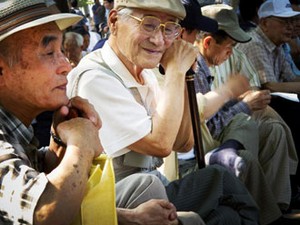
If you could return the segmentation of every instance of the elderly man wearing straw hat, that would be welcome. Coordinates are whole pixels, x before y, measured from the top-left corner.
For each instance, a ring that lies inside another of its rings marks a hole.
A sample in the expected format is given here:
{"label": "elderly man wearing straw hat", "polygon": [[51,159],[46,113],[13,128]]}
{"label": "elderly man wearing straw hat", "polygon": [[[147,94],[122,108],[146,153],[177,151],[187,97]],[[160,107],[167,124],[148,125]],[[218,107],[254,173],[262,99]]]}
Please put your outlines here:
{"label": "elderly man wearing straw hat", "polygon": [[[85,191],[92,160],[101,153],[102,149],[97,132],[102,125],[98,115],[90,104],[84,99],[77,97],[70,99],[66,96],[67,75],[71,67],[62,52],[62,30],[79,21],[82,17],[72,14],[60,14],[53,5],[49,5],[43,0],[9,0],[0,2],[0,224],[71,224],[79,210]],[[177,215],[175,206],[168,202],[164,187],[154,175],[133,175],[126,180],[126,185],[119,182],[116,186],[117,190],[126,187],[130,191],[130,195],[124,193],[124,198],[118,198],[118,207],[124,206],[132,209],[117,208],[119,224],[156,224],[177,225],[180,221],[177,217],[181,217],[181,224],[199,225],[204,223],[196,213],[183,213]],[[48,110],[56,110],[51,143],[49,148],[36,149],[37,142],[33,135],[31,124],[32,120],[40,113]],[[71,112],[70,108],[74,108],[81,113],[82,117],[77,117],[66,120]],[[104,205],[98,210],[103,210]]]}
{"label": "elderly man wearing straw hat", "polygon": [[[99,134],[106,153],[114,157],[114,167],[117,180],[121,180],[132,174],[140,173],[157,175],[165,185],[169,199],[174,204],[178,210],[197,212],[208,224],[257,224],[258,219],[256,205],[242,183],[227,170],[219,166],[212,166],[197,171],[184,178],[169,183],[156,169],[162,162],[162,158],[170,154],[172,150],[190,150],[193,143],[192,129],[189,116],[188,100],[186,99],[185,80],[185,74],[195,61],[198,50],[190,43],[176,38],[182,33],[179,21],[185,17],[185,10],[180,0],[149,0],[145,1],[135,0],[116,0],[114,9],[110,13],[108,20],[111,34],[104,46],[84,57],[78,65],[70,72],[67,89],[70,96],[77,95],[86,98],[94,105],[102,120],[103,124]],[[165,84],[161,93],[153,69],[161,63],[165,70]],[[237,210],[236,205],[240,206]]]}

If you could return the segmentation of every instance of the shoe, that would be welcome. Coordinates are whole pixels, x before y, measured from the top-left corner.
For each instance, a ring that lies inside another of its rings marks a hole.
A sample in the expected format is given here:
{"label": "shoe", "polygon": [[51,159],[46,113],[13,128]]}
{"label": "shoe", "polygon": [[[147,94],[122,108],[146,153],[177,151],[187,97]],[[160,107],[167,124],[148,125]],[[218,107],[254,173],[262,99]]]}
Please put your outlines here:
{"label": "shoe", "polygon": [[206,165],[210,165],[217,164],[222,166],[228,169],[238,177],[245,171],[246,167],[246,165],[244,161],[241,157],[237,155],[237,150],[232,148],[228,148],[220,149],[217,148],[209,152],[205,155],[205,161]]}

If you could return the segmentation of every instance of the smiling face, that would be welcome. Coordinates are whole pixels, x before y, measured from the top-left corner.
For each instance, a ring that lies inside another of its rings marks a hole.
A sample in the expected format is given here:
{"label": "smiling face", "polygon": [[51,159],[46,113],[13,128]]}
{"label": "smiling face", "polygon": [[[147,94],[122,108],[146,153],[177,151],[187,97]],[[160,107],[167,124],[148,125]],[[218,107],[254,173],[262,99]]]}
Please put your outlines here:
{"label": "smiling face", "polygon": [[[170,47],[174,40],[165,38],[161,27],[157,30],[150,34],[143,31],[140,25],[139,21],[129,16],[124,13],[124,15],[117,15],[117,11],[113,11],[110,17],[111,23],[110,29],[112,37],[110,41],[111,46],[130,72],[136,71],[140,71],[145,68],[154,68],[160,62],[163,55],[167,48]],[[176,18],[172,16],[166,15],[165,13],[153,12],[142,10],[134,10],[129,14],[141,19],[146,16],[152,16],[160,19],[162,23],[169,21],[177,22]]]}
{"label": "smiling face", "polygon": [[13,66],[9,66],[0,58],[0,66],[2,69],[2,76],[0,76],[0,82],[1,94],[0,103],[17,114],[31,114],[34,118],[36,113],[37,114],[47,110],[53,110],[63,105],[68,103],[68,99],[66,95],[66,87],[67,81],[66,76],[71,68],[64,55],[61,50],[62,46],[62,33],[58,28],[55,23],[49,23],[44,25],[24,30],[17,33],[11,36],[1,44],[8,44],[10,51],[19,51],[16,54],[18,58],[15,62]]}

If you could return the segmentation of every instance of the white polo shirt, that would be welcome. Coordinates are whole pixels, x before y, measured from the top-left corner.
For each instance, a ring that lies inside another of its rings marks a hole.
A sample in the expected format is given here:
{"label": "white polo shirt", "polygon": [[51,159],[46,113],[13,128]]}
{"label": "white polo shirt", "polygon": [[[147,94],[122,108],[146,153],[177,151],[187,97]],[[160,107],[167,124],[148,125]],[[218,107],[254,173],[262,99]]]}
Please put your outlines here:
{"label": "white polo shirt", "polygon": [[[127,147],[150,133],[152,126],[151,116],[155,112],[157,96],[159,95],[159,87],[155,75],[152,70],[147,69],[143,70],[142,75],[145,81],[144,85],[137,83],[133,77],[111,48],[107,42],[103,48],[95,51],[83,58],[77,67],[72,70],[68,76],[69,82],[67,88],[68,95],[70,98],[77,78],[83,71],[78,87],[78,95],[89,100],[94,106],[96,110],[99,114],[102,121],[102,127],[99,133],[100,139],[106,153],[112,157],[116,157],[124,154],[130,151]],[[143,104],[139,103],[133,95],[131,89],[137,89]]]}

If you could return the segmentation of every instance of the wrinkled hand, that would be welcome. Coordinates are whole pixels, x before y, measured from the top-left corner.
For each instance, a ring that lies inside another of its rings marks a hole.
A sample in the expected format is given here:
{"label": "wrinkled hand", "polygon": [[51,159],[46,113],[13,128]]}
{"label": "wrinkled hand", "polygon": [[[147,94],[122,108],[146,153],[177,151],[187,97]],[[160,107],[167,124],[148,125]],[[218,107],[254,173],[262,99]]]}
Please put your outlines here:
{"label": "wrinkled hand", "polygon": [[248,105],[252,112],[253,111],[260,110],[265,108],[270,103],[271,99],[270,91],[268,90],[261,90],[259,91],[249,91],[244,94],[243,97],[242,101],[243,101]]}
{"label": "wrinkled hand", "polygon": [[74,97],[74,98],[70,99],[69,104],[66,106],[62,106],[59,110],[54,113],[53,125],[54,129],[60,122],[73,118],[71,117],[77,117],[77,115],[68,115],[74,113],[74,109],[79,113],[81,118],[82,117],[88,119],[99,129],[100,129],[101,125],[101,121],[99,116],[94,107],[88,102],[89,101],[78,96]]}
{"label": "wrinkled hand", "polygon": [[62,122],[57,126],[57,132],[59,136],[62,140],[68,146],[75,146],[84,151],[84,153],[93,158],[97,157],[103,150],[101,143],[100,143],[98,130],[90,120],[78,117],[73,119]]}
{"label": "wrinkled hand", "polygon": [[[67,145],[73,144],[80,144],[77,142],[81,142],[81,144],[86,144],[86,146],[95,145],[89,150],[93,151],[93,155],[96,156],[100,154],[103,150],[98,137],[98,132],[101,127],[101,121],[99,116],[92,105],[86,100],[77,96],[72,98],[67,106],[63,106],[58,110],[54,113],[53,122],[51,130]],[[55,143],[51,137],[50,145],[50,149],[55,152],[57,156],[61,159],[64,153],[65,149]]]}
{"label": "wrinkled hand", "polygon": [[148,201],[138,206],[138,207],[134,209],[135,217],[138,221],[137,220],[138,224],[145,225],[178,225],[177,215],[175,206],[171,203],[166,200],[160,200],[154,199],[149,201]]}
{"label": "wrinkled hand", "polygon": [[196,59],[196,57],[199,51],[197,47],[194,46],[190,43],[183,40],[175,40],[171,47],[167,49],[162,58],[161,63],[166,72],[166,76],[168,72],[168,70],[175,71],[185,75],[186,73],[191,67],[194,63]]}
{"label": "wrinkled hand", "polygon": [[249,90],[250,88],[249,82],[248,78],[242,75],[238,74],[230,76],[229,75],[229,79],[224,83],[224,85],[227,89],[231,91],[231,98],[237,98],[242,94]]}

